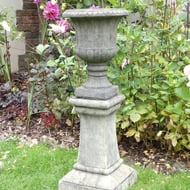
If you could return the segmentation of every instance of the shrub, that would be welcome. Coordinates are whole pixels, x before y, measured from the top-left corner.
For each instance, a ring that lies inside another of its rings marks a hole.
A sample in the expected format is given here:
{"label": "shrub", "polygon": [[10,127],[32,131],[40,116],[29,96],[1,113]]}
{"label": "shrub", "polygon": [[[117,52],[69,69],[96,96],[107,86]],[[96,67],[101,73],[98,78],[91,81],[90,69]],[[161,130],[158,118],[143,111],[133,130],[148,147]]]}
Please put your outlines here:
{"label": "shrub", "polygon": [[[63,20],[61,17],[65,4],[59,4],[55,1],[46,1],[45,3],[41,1],[34,1],[37,5],[39,15],[39,19],[41,22],[41,42],[32,53],[32,57],[34,60],[34,62],[30,64],[30,83],[31,89],[34,88],[34,90],[29,90],[33,93],[30,93],[30,101],[33,102],[28,104],[28,113],[31,113],[28,117],[28,122],[32,114],[33,113],[41,113],[40,116],[48,116],[55,117],[55,120],[60,120],[64,114],[64,116],[69,117],[72,109],[72,107],[67,101],[67,97],[73,94],[75,87],[81,84],[85,77],[86,70],[85,67],[86,67],[84,63],[76,57],[73,56],[73,40],[75,40],[75,33],[72,28],[69,24],[67,20]],[[28,127],[29,121],[27,126]]]}
{"label": "shrub", "polygon": [[118,55],[114,60],[110,66],[108,75],[114,83],[119,84],[120,91],[127,97],[118,116],[118,129],[119,133],[127,137],[134,136],[137,142],[143,141],[148,146],[156,144],[166,149],[178,151],[184,149],[190,149],[190,89],[186,86],[187,80],[183,73],[184,66],[190,63],[189,52],[190,46],[188,36],[188,21],[183,18],[187,13],[182,11],[183,2],[177,2],[176,4],[166,5],[161,1],[153,1],[153,11],[145,14],[144,9],[148,5],[138,3],[136,7],[133,0],[132,8],[128,7],[131,10],[139,11],[142,19],[140,24],[133,24],[124,22],[120,25],[118,39],[119,50]]}

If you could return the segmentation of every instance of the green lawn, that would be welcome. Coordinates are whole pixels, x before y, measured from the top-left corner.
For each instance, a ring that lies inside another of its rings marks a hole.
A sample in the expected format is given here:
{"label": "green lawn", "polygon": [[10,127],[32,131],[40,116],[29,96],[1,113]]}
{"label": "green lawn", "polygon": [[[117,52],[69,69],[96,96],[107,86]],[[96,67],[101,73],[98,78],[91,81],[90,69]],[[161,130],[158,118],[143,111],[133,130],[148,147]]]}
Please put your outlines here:
{"label": "green lawn", "polygon": [[134,186],[133,186],[128,190],[190,190],[190,172],[181,172],[171,175],[156,174],[152,169],[148,168],[144,169],[140,167],[132,167],[135,168],[137,170],[138,174],[138,179]]}
{"label": "green lawn", "polygon": [[[36,145],[32,147],[24,146],[19,146],[17,141],[13,140],[6,141],[0,142],[0,161],[3,161],[5,166],[4,166],[3,170],[0,170],[0,190],[57,190],[58,186],[58,180],[66,174],[72,167],[72,166],[76,161],[77,154],[77,150],[73,150],[53,149],[44,144]],[[156,174],[153,170],[149,169],[143,169],[139,167],[134,166],[138,173],[138,180],[134,186],[129,189],[132,190],[190,190],[190,172],[185,172],[177,173],[174,175],[166,175]]]}
{"label": "green lawn", "polygon": [[[13,142],[0,142],[0,157],[0,161],[3,161],[5,164],[3,171],[0,170],[0,190],[57,190],[58,184],[58,180],[64,176],[72,167],[72,166],[76,160],[77,154],[77,150],[72,150],[54,149],[48,148],[48,146],[44,144],[36,145],[31,148],[27,146],[19,147],[17,143]],[[7,151],[9,151],[6,159],[4,160],[1,159],[3,157],[5,157]]]}

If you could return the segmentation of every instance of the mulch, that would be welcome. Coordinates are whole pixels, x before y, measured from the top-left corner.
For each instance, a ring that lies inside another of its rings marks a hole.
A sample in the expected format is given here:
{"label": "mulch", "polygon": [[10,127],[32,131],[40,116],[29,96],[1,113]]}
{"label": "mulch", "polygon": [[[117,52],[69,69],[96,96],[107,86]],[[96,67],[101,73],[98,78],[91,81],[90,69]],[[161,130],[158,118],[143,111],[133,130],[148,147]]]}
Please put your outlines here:
{"label": "mulch", "polygon": [[[26,118],[19,117],[19,114],[13,115],[9,115],[14,113],[6,111],[8,109],[0,107],[0,140],[5,140],[9,138],[17,137],[19,139],[20,143],[24,143],[30,146],[37,143],[41,142],[45,142],[53,147],[68,148],[76,148],[79,146],[80,126],[80,122],[78,118],[75,118],[72,124],[68,118],[63,118],[61,124],[51,128],[47,128],[42,124],[42,120],[38,115],[34,115],[31,120],[30,127],[26,129]],[[159,173],[170,174],[180,171],[190,171],[190,151],[183,151],[176,153],[172,153],[166,150],[163,150],[159,147],[149,147],[145,146],[142,142],[138,143],[133,138],[129,138],[123,137],[119,143],[119,149],[121,157],[130,165],[139,165],[143,167],[149,167],[153,168],[155,172]],[[27,91],[28,86],[27,81],[28,73],[17,73],[13,76],[14,80],[13,85],[17,87],[21,91]],[[2,92],[2,84],[0,84],[0,96]]]}

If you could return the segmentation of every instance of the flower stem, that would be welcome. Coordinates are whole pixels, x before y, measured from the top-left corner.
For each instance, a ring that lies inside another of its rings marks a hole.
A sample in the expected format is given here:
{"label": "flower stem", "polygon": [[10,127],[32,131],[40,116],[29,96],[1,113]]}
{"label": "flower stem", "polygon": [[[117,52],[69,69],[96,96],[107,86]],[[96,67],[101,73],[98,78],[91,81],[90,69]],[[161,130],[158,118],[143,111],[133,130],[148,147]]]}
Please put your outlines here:
{"label": "flower stem", "polygon": [[189,18],[190,20],[189,15],[189,10],[190,12],[189,8],[190,4],[188,1],[187,6],[187,41],[189,38],[189,25],[190,27]]}
{"label": "flower stem", "polygon": [[47,20],[43,20],[45,21],[42,23],[42,31],[41,36],[42,44],[46,43],[45,42],[45,39],[47,28],[48,23]]}
{"label": "flower stem", "polygon": [[[166,24],[166,20],[167,10],[167,5],[168,7],[167,3],[168,5],[168,0],[165,1],[164,15],[163,26],[163,30]],[[162,32],[161,41],[161,47],[163,43],[163,39],[164,35]]]}

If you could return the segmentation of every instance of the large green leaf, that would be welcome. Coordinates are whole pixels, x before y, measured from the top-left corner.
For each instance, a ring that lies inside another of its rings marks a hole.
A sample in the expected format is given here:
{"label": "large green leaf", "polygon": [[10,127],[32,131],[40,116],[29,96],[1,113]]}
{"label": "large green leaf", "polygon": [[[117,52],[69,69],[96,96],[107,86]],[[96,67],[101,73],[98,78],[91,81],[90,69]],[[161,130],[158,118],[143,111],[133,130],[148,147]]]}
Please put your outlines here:
{"label": "large green leaf", "polygon": [[47,62],[47,66],[52,67],[58,66],[57,65],[57,64],[55,60],[50,60]]}
{"label": "large green leaf", "polygon": [[145,114],[149,112],[149,110],[147,108],[147,104],[145,103],[137,103],[136,106],[136,113],[138,113],[142,115],[143,114]]}
{"label": "large green leaf", "polygon": [[166,106],[165,110],[170,113],[175,113],[179,115],[183,114],[184,112],[182,105],[182,103],[180,102],[175,103],[177,104],[172,105],[170,104]]}
{"label": "large green leaf", "polygon": [[41,55],[42,55],[47,48],[49,48],[49,45],[48,44],[44,45],[43,44],[39,44],[36,48],[36,52]]}
{"label": "large green leaf", "polygon": [[92,1],[90,0],[84,0],[84,4],[87,6],[88,6],[92,5]]}
{"label": "large green leaf", "polygon": [[114,4],[116,3],[116,0],[108,0],[109,3]]}
{"label": "large green leaf", "polygon": [[147,95],[143,94],[137,94],[137,96],[140,100],[144,102],[146,99],[147,101]]}
{"label": "large green leaf", "polygon": [[125,122],[124,120],[121,124],[121,128],[124,129],[130,126],[130,123],[127,119]]}
{"label": "large green leaf", "polygon": [[130,129],[124,134],[128,137],[133,137],[131,136],[135,135],[136,131],[133,127],[132,129]]}
{"label": "large green leaf", "polygon": [[176,95],[177,96],[182,99],[188,101],[190,101],[190,89],[186,87],[179,87],[181,88],[176,88],[174,91]]}
{"label": "large green leaf", "polygon": [[185,113],[187,114],[190,114],[190,109],[185,109]]}
{"label": "large green leaf", "polygon": [[132,113],[134,114],[130,114],[130,119],[135,123],[141,119],[141,115],[136,113]]}

